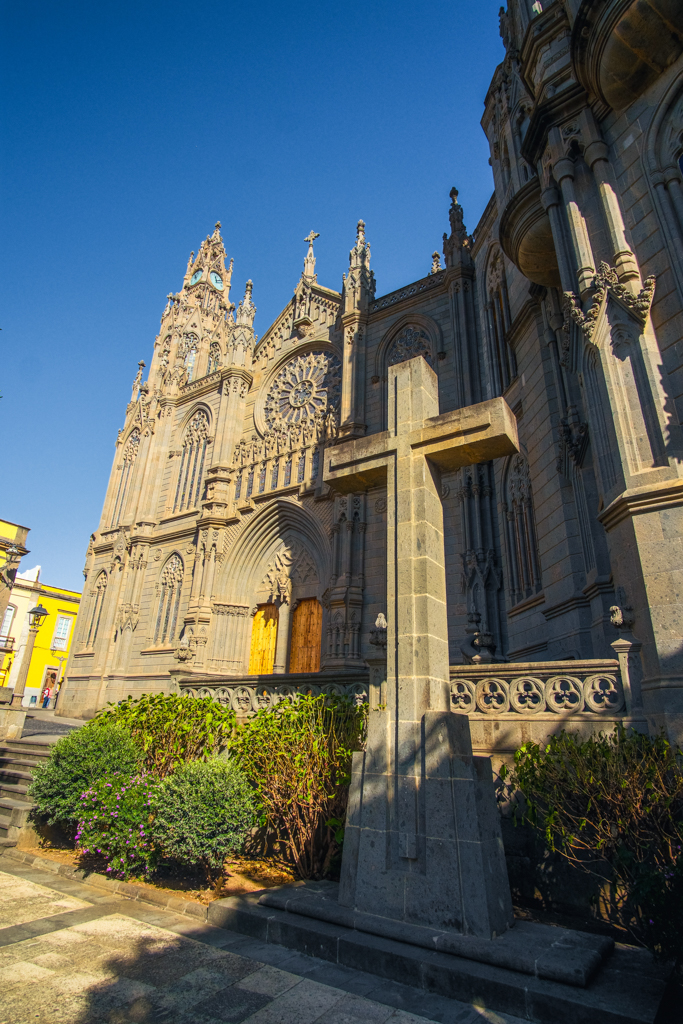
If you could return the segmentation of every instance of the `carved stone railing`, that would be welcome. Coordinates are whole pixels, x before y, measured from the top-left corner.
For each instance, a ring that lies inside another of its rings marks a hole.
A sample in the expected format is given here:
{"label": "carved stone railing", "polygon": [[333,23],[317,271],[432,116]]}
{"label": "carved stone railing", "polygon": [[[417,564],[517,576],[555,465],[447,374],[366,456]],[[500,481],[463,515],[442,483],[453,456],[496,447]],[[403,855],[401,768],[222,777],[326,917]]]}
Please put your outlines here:
{"label": "carved stone railing", "polygon": [[568,716],[585,713],[597,716],[628,715],[632,709],[627,708],[618,660],[596,660],[577,661],[518,663],[452,666],[450,670],[451,690],[451,709],[455,712],[486,718],[503,715],[508,718],[531,717],[544,713]]}
{"label": "carved stone railing", "polygon": [[180,679],[178,683],[180,692],[194,697],[212,697],[222,704],[243,715],[276,705],[283,699],[306,695],[316,696],[322,694],[345,696],[359,704],[368,702],[369,682],[366,674],[339,673],[321,674],[306,673],[299,675],[288,675],[285,682],[281,676],[248,676],[226,679]]}

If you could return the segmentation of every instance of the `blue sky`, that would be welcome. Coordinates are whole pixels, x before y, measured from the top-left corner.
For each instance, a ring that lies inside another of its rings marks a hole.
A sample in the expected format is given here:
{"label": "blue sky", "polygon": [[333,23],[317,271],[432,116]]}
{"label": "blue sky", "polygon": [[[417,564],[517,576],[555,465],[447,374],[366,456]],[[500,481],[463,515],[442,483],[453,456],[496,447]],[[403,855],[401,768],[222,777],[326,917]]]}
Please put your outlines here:
{"label": "blue sky", "polygon": [[213,2],[51,1],[5,5],[2,48],[2,276],[0,426],[4,454],[1,517],[31,527],[23,570],[40,562],[43,582],[80,590],[87,539],[98,523],[114,449],[139,358],[149,362],[166,294],[180,288],[188,256],[220,219],[228,252],[236,259],[231,299],[239,301],[247,278],[253,278],[259,336],[290,298],[303,266],[306,233],[315,229],[318,281],[338,290],[359,217],[365,219],[379,295],[426,275],[447,224],[448,190],[457,184],[468,228],[473,229],[492,191],[487,145],[479,124],[487,87],[504,51],[498,33],[498,0],[434,0],[425,4],[380,0],[365,4]]}

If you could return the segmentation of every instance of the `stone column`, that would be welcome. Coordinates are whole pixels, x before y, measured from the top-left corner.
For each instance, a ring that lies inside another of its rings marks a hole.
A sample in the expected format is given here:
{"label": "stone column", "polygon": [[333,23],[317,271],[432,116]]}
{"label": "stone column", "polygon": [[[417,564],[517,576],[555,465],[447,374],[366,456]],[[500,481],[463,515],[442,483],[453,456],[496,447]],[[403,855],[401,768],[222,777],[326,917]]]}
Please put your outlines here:
{"label": "stone column", "polygon": [[273,670],[274,674],[283,674],[287,673],[289,648],[290,624],[290,614],[291,610],[290,603],[285,600],[280,603],[278,610],[278,624],[277,629],[275,658]]}
{"label": "stone column", "polygon": [[553,173],[560,186],[567,216],[574,258],[577,270],[577,277],[580,296],[583,302],[590,292],[595,274],[594,258],[592,252],[585,220],[576,198],[574,187],[574,162],[568,156],[556,161],[553,167]]}
{"label": "stone column", "polygon": [[643,713],[641,686],[643,674],[641,656],[642,644],[634,638],[621,637],[611,644],[618,658],[627,714],[631,715]]}
{"label": "stone column", "polygon": [[593,173],[597,183],[600,202],[609,235],[613,256],[613,262],[621,284],[634,283],[629,288],[635,293],[639,292],[641,285],[640,273],[635,256],[627,242],[623,218],[618,199],[612,186],[608,156],[608,147],[604,142],[596,140],[586,147],[585,158]]}
{"label": "stone column", "polygon": [[552,186],[542,190],[542,203],[548,214],[560,275],[562,290],[568,292],[573,292],[575,288],[574,274],[567,257],[563,227],[560,212],[560,196],[556,187]]}

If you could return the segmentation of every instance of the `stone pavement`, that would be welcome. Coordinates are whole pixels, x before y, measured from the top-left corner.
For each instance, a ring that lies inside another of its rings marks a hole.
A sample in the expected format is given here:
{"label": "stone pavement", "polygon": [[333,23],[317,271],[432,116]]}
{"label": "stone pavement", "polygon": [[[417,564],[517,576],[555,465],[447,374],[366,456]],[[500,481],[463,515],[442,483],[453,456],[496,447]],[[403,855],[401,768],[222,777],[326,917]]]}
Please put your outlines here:
{"label": "stone pavement", "polygon": [[0,861],[0,1024],[220,1024],[418,1024],[523,1024],[518,1018],[457,1002],[365,973],[337,966],[226,930],[193,922],[178,916],[15,861],[7,854]]}

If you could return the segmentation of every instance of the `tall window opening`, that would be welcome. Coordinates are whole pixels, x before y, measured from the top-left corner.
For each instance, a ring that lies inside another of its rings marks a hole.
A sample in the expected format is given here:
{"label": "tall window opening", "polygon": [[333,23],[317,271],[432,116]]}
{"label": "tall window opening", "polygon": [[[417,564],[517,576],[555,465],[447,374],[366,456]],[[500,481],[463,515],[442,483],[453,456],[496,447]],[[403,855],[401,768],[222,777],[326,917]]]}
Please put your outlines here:
{"label": "tall window opening", "polygon": [[163,644],[174,640],[176,633],[184,570],[182,559],[177,554],[173,554],[166,563],[161,575],[159,601],[154,636],[154,644]]}
{"label": "tall window opening", "polygon": [[86,640],[86,647],[90,648],[94,646],[96,641],[99,629],[108,580],[106,572],[102,571],[98,576],[95,582],[92,592],[92,604],[88,632]]}
{"label": "tall window opening", "polygon": [[208,368],[207,373],[210,374],[218,369],[221,364],[221,351],[220,346],[217,342],[213,342],[210,346],[209,355]]}
{"label": "tall window opening", "polygon": [[505,498],[502,508],[505,519],[505,530],[508,558],[508,580],[510,599],[513,605],[541,590],[541,576],[535,528],[531,484],[528,464],[523,455],[519,454],[513,457],[508,469]]}
{"label": "tall window opening", "polygon": [[198,337],[192,333],[183,337],[179,347],[179,354],[183,361],[184,366],[187,372],[187,379],[189,383],[194,377],[194,371],[199,342]]}
{"label": "tall window opening", "polygon": [[199,410],[192,418],[185,431],[173,509],[174,512],[196,507],[200,498],[204,467],[208,442],[209,422],[208,416],[203,410]]}
{"label": "tall window opening", "polygon": [[5,612],[0,629],[0,636],[7,637],[9,633],[16,610],[16,607],[12,605],[8,605]]}
{"label": "tall window opening", "polygon": [[318,672],[320,667],[322,632],[322,606],[316,598],[308,598],[300,601],[293,613],[290,648],[290,672]]}
{"label": "tall window opening", "polygon": [[51,645],[51,650],[66,650],[72,622],[72,616],[59,615],[57,621]]}
{"label": "tall window opening", "polygon": [[510,314],[506,279],[502,253],[498,250],[490,262],[487,274],[487,301],[486,306],[489,349],[494,378],[495,393],[499,394],[505,391],[516,374],[516,365],[514,355],[507,341],[507,334],[510,324]]}
{"label": "tall window opening", "polygon": [[140,442],[140,432],[135,428],[129,437],[124,448],[122,459],[121,470],[110,526],[114,527],[118,525],[123,515],[134,465],[139,450]]}
{"label": "tall window opening", "polygon": [[258,606],[253,622],[248,673],[249,675],[272,674],[274,665],[278,624],[278,608],[273,604],[264,604]]}

